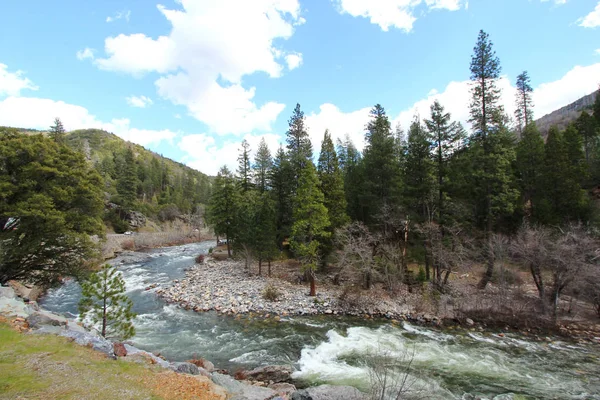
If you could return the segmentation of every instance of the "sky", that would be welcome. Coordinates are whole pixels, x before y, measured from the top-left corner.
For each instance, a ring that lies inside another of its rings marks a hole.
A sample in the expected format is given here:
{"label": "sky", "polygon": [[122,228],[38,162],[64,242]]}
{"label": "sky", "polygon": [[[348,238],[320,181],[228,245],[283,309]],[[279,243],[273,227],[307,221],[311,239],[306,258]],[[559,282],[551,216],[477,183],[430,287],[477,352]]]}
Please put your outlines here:
{"label": "sky", "polygon": [[159,0],[112,0],[94,1],[0,0],[0,125],[46,130],[58,116],[67,129],[100,128],[213,176],[223,164],[234,170],[241,141],[246,138],[254,151],[263,137],[273,153],[285,139],[289,119],[297,102],[301,105],[316,153],[327,128],[335,140],[348,134],[359,148],[364,147],[364,128],[369,119],[369,110],[378,103],[384,106],[393,124],[406,128],[415,117],[427,118],[430,104],[437,98],[456,119],[468,126],[470,60],[480,28],[489,33],[502,67],[502,101],[509,115],[514,111],[516,76],[527,69],[534,89],[535,116],[540,117],[597,89],[600,82],[600,0]]}

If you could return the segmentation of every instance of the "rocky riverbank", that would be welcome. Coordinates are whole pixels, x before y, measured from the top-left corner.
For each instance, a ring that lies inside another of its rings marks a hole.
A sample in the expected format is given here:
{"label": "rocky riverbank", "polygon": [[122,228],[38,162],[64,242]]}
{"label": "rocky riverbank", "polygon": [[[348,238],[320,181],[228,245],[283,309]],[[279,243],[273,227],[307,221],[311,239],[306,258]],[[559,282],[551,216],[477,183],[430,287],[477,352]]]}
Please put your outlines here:
{"label": "rocky riverbank", "polygon": [[[294,284],[281,279],[252,275],[245,271],[243,262],[228,260],[217,261],[208,256],[203,263],[195,265],[187,271],[185,279],[173,281],[172,286],[165,289],[161,288],[156,289],[156,293],[168,302],[179,304],[181,307],[199,312],[214,311],[227,315],[246,314],[258,314],[266,316],[283,317],[290,315],[315,315],[319,314],[357,316],[370,318],[379,317],[401,320],[413,320],[426,323],[440,324],[442,320],[434,315],[414,313],[409,305],[376,295],[362,294],[359,301],[353,301],[348,294],[344,295],[344,289],[338,286],[317,284],[317,297],[308,296],[309,289],[307,284]],[[271,297],[273,290],[278,294]]]}
{"label": "rocky riverbank", "polygon": [[[42,309],[33,301],[25,301],[10,287],[0,287],[0,322],[7,322],[17,330],[24,334],[51,334],[65,337],[82,346],[86,346],[104,354],[109,358],[156,366],[173,371],[180,376],[192,376],[198,379],[185,382],[194,384],[188,392],[185,388],[172,388],[180,393],[187,393],[200,383],[209,388],[209,392],[203,391],[201,399],[226,400],[342,400],[351,399],[366,400],[367,396],[352,387],[324,385],[298,390],[291,380],[293,368],[285,365],[257,367],[253,370],[236,373],[235,378],[227,375],[227,371],[216,370],[212,362],[202,359],[192,359],[185,362],[170,362],[160,355],[144,351],[127,343],[114,343],[101,337],[94,332],[89,331],[75,321]],[[174,393],[169,393],[168,398],[180,398]],[[170,384],[179,380],[170,378]],[[137,257],[134,253],[130,257]]]}

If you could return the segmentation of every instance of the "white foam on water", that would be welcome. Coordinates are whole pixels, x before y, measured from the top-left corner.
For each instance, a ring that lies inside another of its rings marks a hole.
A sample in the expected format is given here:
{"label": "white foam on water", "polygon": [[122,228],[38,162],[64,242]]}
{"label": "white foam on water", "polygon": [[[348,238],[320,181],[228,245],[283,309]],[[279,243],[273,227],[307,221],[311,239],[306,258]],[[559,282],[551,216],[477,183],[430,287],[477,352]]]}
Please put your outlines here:
{"label": "white foam on water", "polygon": [[416,334],[425,336],[425,337],[439,341],[443,341],[450,340],[454,339],[454,337],[440,332],[419,327],[410,324],[406,322],[402,324],[402,328],[408,332]]}

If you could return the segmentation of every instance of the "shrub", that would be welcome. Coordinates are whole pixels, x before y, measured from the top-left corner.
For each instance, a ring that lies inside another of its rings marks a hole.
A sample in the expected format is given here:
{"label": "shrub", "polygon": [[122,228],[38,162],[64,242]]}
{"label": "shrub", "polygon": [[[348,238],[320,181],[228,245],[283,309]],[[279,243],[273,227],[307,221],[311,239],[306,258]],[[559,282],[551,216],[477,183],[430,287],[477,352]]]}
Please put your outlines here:
{"label": "shrub", "polygon": [[417,282],[426,282],[427,278],[425,269],[421,266],[420,265],[418,274],[416,278]]}
{"label": "shrub", "polygon": [[203,254],[198,255],[195,259],[195,262],[199,264],[203,264],[205,259],[205,255]]}
{"label": "shrub", "polygon": [[280,292],[274,285],[270,284],[266,286],[262,293],[262,296],[265,300],[270,301],[276,301],[280,296]]}
{"label": "shrub", "polygon": [[124,250],[134,250],[136,246],[134,240],[126,240],[121,243],[121,248]]}
{"label": "shrub", "polygon": [[210,247],[208,250],[208,254],[212,254],[213,252],[213,247]]}

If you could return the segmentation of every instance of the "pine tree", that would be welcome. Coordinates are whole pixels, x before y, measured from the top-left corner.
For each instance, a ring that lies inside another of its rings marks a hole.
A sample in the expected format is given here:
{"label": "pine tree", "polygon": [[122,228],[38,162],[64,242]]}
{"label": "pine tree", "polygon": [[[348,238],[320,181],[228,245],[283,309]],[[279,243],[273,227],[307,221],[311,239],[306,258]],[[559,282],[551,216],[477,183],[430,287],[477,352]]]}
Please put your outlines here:
{"label": "pine tree", "polygon": [[344,184],[344,190],[346,198],[347,208],[347,212],[351,220],[364,220],[363,207],[361,201],[364,189],[364,165],[360,153],[356,148],[348,134],[343,142],[338,139],[337,147]]}
{"label": "pine tree", "polygon": [[506,119],[503,108],[499,102],[501,94],[498,84],[501,70],[500,63],[488,34],[481,30],[471,60],[471,86],[470,121],[473,127],[474,137],[473,144],[480,147],[480,151],[475,151],[476,158],[474,168],[477,175],[476,183],[480,192],[478,197],[482,199],[482,221],[485,228],[488,244],[487,267],[479,285],[481,289],[485,288],[492,276],[495,262],[493,248],[491,241],[494,225],[497,217],[510,208],[515,192],[510,186],[511,164],[515,152],[510,150],[511,144],[504,124]]}
{"label": "pine tree", "polygon": [[433,167],[431,157],[431,150],[432,144],[427,133],[424,129],[417,117],[415,119],[411,125],[409,131],[406,149],[406,161],[404,173],[403,184],[404,200],[407,204],[409,210],[414,211],[419,222],[424,222],[429,220],[432,215],[432,205],[434,185],[433,172]]}
{"label": "pine tree", "polygon": [[224,235],[227,241],[228,256],[231,257],[231,246],[230,239],[234,236],[235,218],[239,202],[239,195],[235,180],[232,174],[226,166],[222,166],[213,182],[213,191],[209,205],[208,214],[209,224],[213,226],[214,230],[217,235]]}
{"label": "pine tree", "polygon": [[395,140],[391,132],[390,122],[383,107],[377,103],[370,112],[371,120],[367,125],[366,142],[363,159],[364,165],[364,175],[369,178],[365,181],[364,194],[364,206],[366,210],[365,220],[372,223],[377,215],[379,215],[384,206],[395,202],[395,198],[400,181],[400,170],[396,159]]}
{"label": "pine tree", "polygon": [[569,213],[568,209],[570,206],[565,195],[568,191],[568,187],[566,173],[569,167],[569,163],[566,146],[563,135],[555,125],[549,130],[545,145],[544,179],[545,185],[544,197],[549,204],[550,213],[547,217],[546,222],[551,223],[561,222],[565,212]]}
{"label": "pine tree", "polygon": [[437,100],[430,106],[431,115],[429,120],[425,119],[425,124],[428,130],[429,138],[433,145],[434,172],[437,179],[437,191],[438,189],[437,199],[438,223],[443,234],[443,228],[446,222],[445,207],[445,201],[448,197],[449,188],[446,180],[448,173],[448,163],[451,156],[459,147],[461,142],[465,138],[465,133],[461,124],[456,122],[451,122],[451,117],[450,113],[446,113],[443,106]]}
{"label": "pine tree", "polygon": [[320,188],[324,196],[324,204],[328,211],[329,220],[331,224],[330,228],[331,232],[350,221],[346,213],[347,206],[344,189],[344,183],[337,156],[334,145],[328,130],[325,130],[324,137],[321,146],[321,150],[318,162],[318,174],[320,182]]}
{"label": "pine tree", "polygon": [[269,267],[267,276],[271,277],[271,261],[276,258],[278,251],[277,244],[276,209],[274,200],[270,194],[265,192],[259,195],[257,206],[256,216],[257,223],[255,235],[256,235],[256,247],[255,249],[259,264],[259,275],[262,275],[262,263],[267,260]]}
{"label": "pine tree", "polygon": [[517,121],[517,128],[520,135],[523,131],[533,120],[533,103],[532,96],[533,88],[531,87],[530,78],[527,71],[523,71],[517,78],[516,84],[517,88],[515,117]]}
{"label": "pine tree", "polygon": [[584,109],[576,121],[576,127],[583,139],[583,145],[585,152],[585,159],[590,164],[593,160],[593,156],[598,145],[597,141],[600,134],[595,118],[586,111]]}
{"label": "pine tree", "polygon": [[280,147],[277,152],[273,161],[273,167],[270,176],[270,185],[275,203],[276,215],[276,222],[277,242],[280,248],[282,248],[283,243],[290,233],[292,222],[292,188],[294,177],[294,173],[290,162],[282,147]]}
{"label": "pine tree", "polygon": [[317,268],[319,260],[319,249],[323,240],[327,239],[331,235],[328,231],[330,224],[327,213],[327,209],[324,205],[324,198],[323,194],[319,188],[319,182],[316,170],[312,162],[309,162],[301,172],[299,185],[297,195],[295,199],[293,216],[294,220],[291,231],[290,242],[291,249],[297,258],[299,258],[305,271],[308,273],[310,280],[310,296],[316,296],[315,272]]}
{"label": "pine tree", "polygon": [[270,189],[269,182],[269,178],[273,166],[273,162],[270,151],[263,137],[259,145],[254,161],[254,167],[253,165],[255,185],[259,192],[262,193]]}
{"label": "pine tree", "polygon": [[305,123],[305,117],[303,112],[301,111],[300,104],[297,104],[291,117],[288,122],[289,126],[286,140],[287,142],[288,156],[294,175],[294,179],[292,187],[294,194],[297,189],[300,173],[310,161],[312,163],[312,147]]}
{"label": "pine tree", "polygon": [[595,96],[595,100],[592,106],[593,115],[596,121],[597,128],[600,129],[600,86],[599,88],[596,92]]}
{"label": "pine tree", "polygon": [[518,181],[522,196],[522,202],[525,206],[526,214],[530,218],[532,222],[539,223],[543,222],[544,218],[544,211],[541,207],[543,199],[543,182],[544,160],[544,141],[535,123],[531,123],[523,130],[520,142],[517,144],[516,153],[516,166]]}
{"label": "pine tree", "polygon": [[79,304],[80,319],[84,321],[88,318],[91,320],[93,326],[99,326],[102,337],[109,338],[115,338],[123,340],[133,337],[136,333],[132,321],[135,315],[131,310],[133,303],[125,294],[125,283],[116,267],[106,264],[98,272],[91,274],[88,280],[82,283],[82,298]]}
{"label": "pine tree", "polygon": [[133,207],[137,196],[137,173],[136,169],[135,156],[131,147],[128,147],[124,154],[122,168],[118,171],[117,188],[121,204],[127,208]]}
{"label": "pine tree", "polygon": [[243,194],[252,188],[252,171],[250,159],[250,144],[244,139],[241,144],[241,147],[238,158],[238,169],[237,171],[239,183]]}
{"label": "pine tree", "polygon": [[61,120],[57,117],[54,121],[54,125],[50,126],[49,136],[56,142],[60,144],[65,144],[66,140],[66,132],[63,125]]}

